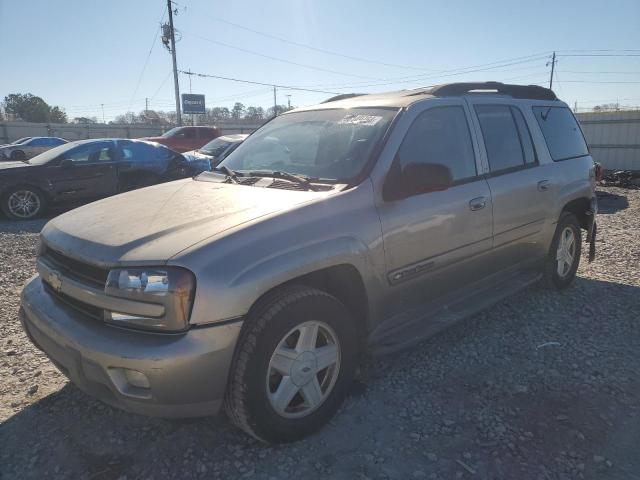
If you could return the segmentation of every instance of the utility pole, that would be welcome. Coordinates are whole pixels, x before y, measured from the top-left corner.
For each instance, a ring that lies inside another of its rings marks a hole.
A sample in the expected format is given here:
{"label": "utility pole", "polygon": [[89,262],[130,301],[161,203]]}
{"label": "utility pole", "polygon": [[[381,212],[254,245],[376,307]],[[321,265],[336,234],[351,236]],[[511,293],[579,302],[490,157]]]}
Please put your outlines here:
{"label": "utility pole", "polygon": [[291,109],[291,94],[287,94],[286,97],[287,95],[288,103],[288,108]]}
{"label": "utility pole", "polygon": [[146,111],[150,110],[148,108],[148,100],[149,100],[147,96],[145,99],[145,111]]}
{"label": "utility pole", "polygon": [[277,116],[277,102],[276,91],[276,87],[274,84],[273,88],[274,104],[274,117]]}
{"label": "utility pole", "polygon": [[[552,89],[553,83],[554,69],[556,62],[556,53],[554,50],[551,63],[551,71],[550,76],[549,89]],[[546,64],[549,65],[549,63]]]}
{"label": "utility pole", "polygon": [[177,125],[182,126],[181,112],[180,99],[179,82],[178,78],[176,54],[175,40],[175,36],[173,20],[172,0],[167,0],[168,14],[169,18],[171,50],[173,66],[174,83],[175,93],[175,97],[177,120]]}
{"label": "utility pole", "polygon": [[102,113],[103,125],[105,122],[104,105],[103,103],[101,105]]}

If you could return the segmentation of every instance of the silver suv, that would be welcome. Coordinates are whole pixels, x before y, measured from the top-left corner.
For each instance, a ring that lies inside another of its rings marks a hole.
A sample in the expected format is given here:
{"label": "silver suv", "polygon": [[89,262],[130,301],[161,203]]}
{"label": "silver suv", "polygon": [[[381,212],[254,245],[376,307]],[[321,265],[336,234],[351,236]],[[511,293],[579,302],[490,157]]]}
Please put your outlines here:
{"label": "silver suv", "polygon": [[593,257],[595,232],[595,166],[573,114],[549,89],[491,82],[449,85],[383,94],[345,96],[281,115],[257,130],[213,172],[116,196],[76,209],[50,221],[42,231],[37,274],[23,289],[21,315],[25,332],[79,388],[113,405],[138,413],[163,416],[204,416],[224,410],[235,424],[262,441],[283,442],[299,439],[323,426],[340,407],[365,356],[402,349],[540,279],[552,288],[566,288],[574,278],[581,254],[582,230],[586,230]]}

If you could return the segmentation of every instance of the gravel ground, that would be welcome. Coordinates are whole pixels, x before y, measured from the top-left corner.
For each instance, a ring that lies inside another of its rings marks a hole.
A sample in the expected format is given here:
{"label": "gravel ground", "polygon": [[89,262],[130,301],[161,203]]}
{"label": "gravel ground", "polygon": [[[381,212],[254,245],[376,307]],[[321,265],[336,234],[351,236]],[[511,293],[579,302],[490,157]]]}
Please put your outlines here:
{"label": "gravel ground", "polygon": [[0,222],[0,465],[0,478],[156,479],[161,478],[272,478],[415,479],[491,478],[548,480],[570,478],[601,479],[640,478],[640,353],[640,191],[607,188],[601,190],[600,232],[597,261],[589,265],[583,262],[574,286],[559,294],[533,287],[461,323],[406,352],[376,360],[368,386],[357,388],[331,424],[313,437],[292,445],[272,447],[262,445],[230,426],[224,418],[175,421],[147,418],[122,412],[97,402],[76,389],[26,340],[17,319],[20,286],[33,272],[37,233],[45,221],[16,223]]}

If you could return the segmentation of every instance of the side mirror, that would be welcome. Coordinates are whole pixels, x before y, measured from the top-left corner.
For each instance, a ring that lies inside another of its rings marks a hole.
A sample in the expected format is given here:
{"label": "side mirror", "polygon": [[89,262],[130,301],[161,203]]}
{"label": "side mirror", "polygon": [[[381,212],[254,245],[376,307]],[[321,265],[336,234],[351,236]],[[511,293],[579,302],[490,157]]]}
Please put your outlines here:
{"label": "side mirror", "polygon": [[453,181],[451,171],[449,168],[441,164],[425,163],[410,163],[401,168],[396,160],[387,178],[384,188],[384,196],[385,200],[397,200],[421,194],[437,191],[447,190],[451,185]]}
{"label": "side mirror", "polygon": [[68,169],[73,167],[74,165],[74,164],[73,160],[69,159],[62,159],[59,165],[61,169]]}

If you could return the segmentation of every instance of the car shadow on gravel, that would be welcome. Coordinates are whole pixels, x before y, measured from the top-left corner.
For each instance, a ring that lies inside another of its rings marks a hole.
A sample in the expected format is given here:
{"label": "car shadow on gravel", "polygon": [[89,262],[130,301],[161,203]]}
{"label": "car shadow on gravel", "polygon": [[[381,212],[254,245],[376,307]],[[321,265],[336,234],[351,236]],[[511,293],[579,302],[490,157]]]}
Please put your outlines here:
{"label": "car shadow on gravel", "polygon": [[628,200],[626,196],[604,191],[597,191],[598,205],[598,214],[614,214],[629,207]]}
{"label": "car shadow on gravel", "polygon": [[[96,401],[70,384],[29,406],[0,425],[0,478],[88,478],[92,479],[155,478],[233,478],[242,477],[285,478],[281,465],[295,464],[299,474],[316,478],[356,478],[361,463],[373,456],[371,473],[378,467],[378,455],[401,468],[390,478],[408,478],[416,471],[439,471],[439,478],[457,478],[461,460],[481,478],[567,478],[574,469],[585,469],[583,478],[627,478],[626,473],[640,469],[640,459],[636,455],[640,434],[637,422],[640,389],[625,362],[639,341],[638,318],[629,318],[625,312],[640,308],[640,287],[579,277],[573,287],[559,294],[532,287],[440,333],[409,350],[376,360],[366,392],[351,396],[335,420],[317,434],[294,445],[265,446],[231,426],[224,417],[183,420],[166,420],[130,414]],[[613,467],[592,460],[596,454],[612,460]]]}

